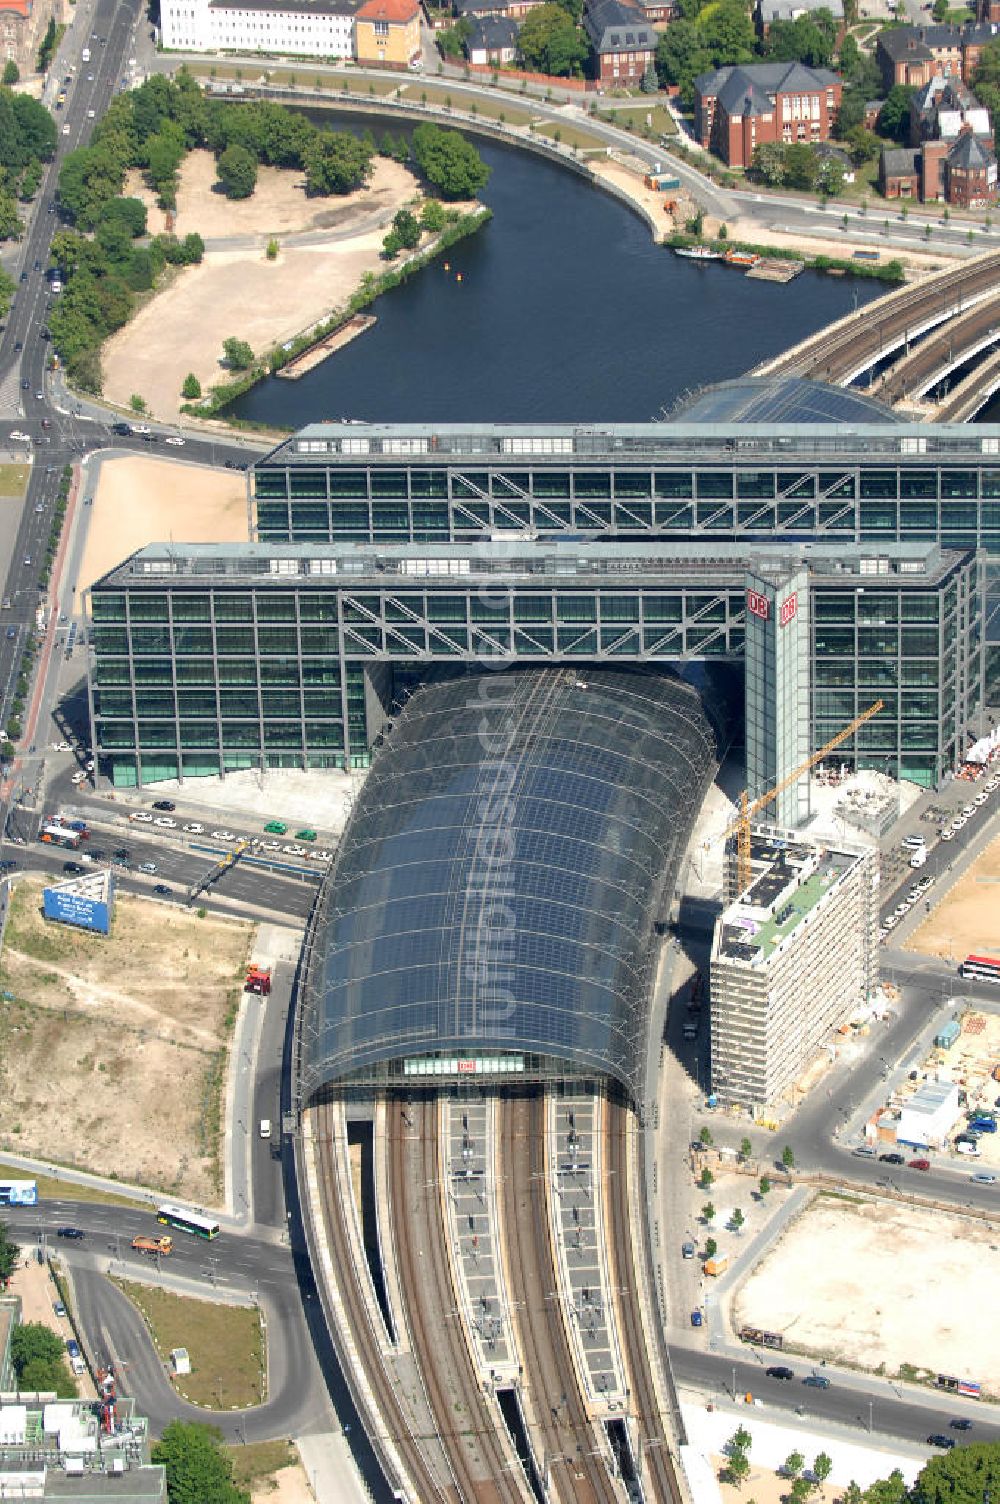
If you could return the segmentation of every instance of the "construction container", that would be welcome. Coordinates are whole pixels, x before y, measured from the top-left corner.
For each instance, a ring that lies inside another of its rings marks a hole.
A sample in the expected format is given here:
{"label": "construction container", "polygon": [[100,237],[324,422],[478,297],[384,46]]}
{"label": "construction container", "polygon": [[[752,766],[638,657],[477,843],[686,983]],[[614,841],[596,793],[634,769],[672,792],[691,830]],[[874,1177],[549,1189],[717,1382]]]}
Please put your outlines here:
{"label": "construction container", "polygon": [[954,1019],[947,1022],[934,1037],[934,1047],[944,1050],[949,1050],[957,1041],[961,1034],[961,1024]]}
{"label": "construction container", "polygon": [[710,1259],[705,1261],[703,1265],[703,1274],[711,1276],[720,1276],[729,1268],[729,1258],[724,1256],[724,1257]]}

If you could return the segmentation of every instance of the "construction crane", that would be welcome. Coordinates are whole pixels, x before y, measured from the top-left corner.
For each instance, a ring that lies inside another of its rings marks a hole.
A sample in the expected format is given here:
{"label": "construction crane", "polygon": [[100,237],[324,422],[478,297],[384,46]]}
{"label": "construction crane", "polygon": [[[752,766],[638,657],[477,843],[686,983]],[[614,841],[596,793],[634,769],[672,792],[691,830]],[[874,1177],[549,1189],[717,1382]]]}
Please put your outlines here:
{"label": "construction crane", "polygon": [[869,720],[882,710],[884,702],[879,699],[855,718],[838,733],[778,783],[750,803],[746,789],[739,795],[739,816],[725,831],[725,839],[737,834],[738,844],[737,854],[739,891],[743,893],[749,887],[752,875],[751,864],[751,820],[757,814]]}

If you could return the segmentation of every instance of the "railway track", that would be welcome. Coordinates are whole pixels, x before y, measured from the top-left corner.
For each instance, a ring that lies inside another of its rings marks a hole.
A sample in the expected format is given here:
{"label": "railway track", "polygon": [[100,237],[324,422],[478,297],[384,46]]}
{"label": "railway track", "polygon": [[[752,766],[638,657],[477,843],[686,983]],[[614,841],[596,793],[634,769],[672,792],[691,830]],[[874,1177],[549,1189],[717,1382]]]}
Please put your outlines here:
{"label": "railway track", "polygon": [[454,1478],[454,1498],[465,1504],[524,1504],[530,1497],[521,1465],[507,1437],[499,1407],[484,1394],[469,1352],[448,1259],[448,1231],[442,1218],[440,1181],[442,1172],[437,1098],[410,1105],[407,1120],[390,1104],[389,1143],[389,1194],[397,1265],[412,1350],[419,1366],[425,1393]]}
{"label": "railway track", "polygon": [[558,1284],[552,1258],[547,1201],[544,1098],[540,1090],[532,1095],[502,1099],[500,1106],[500,1152],[506,1175],[502,1198],[508,1289],[516,1321],[531,1421],[529,1429],[537,1463],[550,1488],[550,1495],[561,1504],[617,1504],[621,1496],[609,1475],[582,1400],[558,1302]]}
{"label": "railway track", "polygon": [[644,1254],[634,1243],[630,1204],[645,1207],[641,1187],[629,1186],[627,1140],[633,1121],[632,1113],[618,1103],[605,1101],[604,1125],[608,1196],[611,1224],[610,1253],[615,1265],[615,1284],[622,1292],[620,1304],[620,1340],[629,1378],[631,1403],[639,1433],[640,1469],[644,1459],[655,1504],[680,1504],[682,1497],[661,1413],[641,1311],[638,1261]]}
{"label": "railway track", "polygon": [[867,310],[864,322],[855,322],[853,317],[840,330],[836,326],[815,336],[805,347],[769,364],[765,370],[768,375],[824,377],[835,382],[855,366],[858,352],[873,348],[880,328],[884,336],[896,334],[915,318],[938,311],[949,293],[976,295],[993,287],[1000,298],[1000,253],[996,253],[972,272],[966,267],[958,267],[937,277],[931,284],[924,283],[894,295],[880,318],[877,304]]}
{"label": "railway track", "polygon": [[[384,1336],[373,1328],[370,1311],[360,1281],[367,1278],[367,1271],[359,1273],[348,1233],[334,1167],[334,1115],[330,1105],[316,1107],[317,1125],[316,1142],[323,1217],[333,1266],[338,1276],[338,1294],[354,1347],[363,1366],[378,1413],[372,1416],[353,1382],[352,1387],[360,1414],[366,1415],[370,1438],[379,1453],[388,1478],[396,1472],[380,1441],[384,1427],[398,1452],[420,1504],[453,1504],[457,1495],[441,1487],[414,1436],[397,1397],[398,1381],[383,1361]],[[352,1364],[343,1363],[344,1372],[350,1379]]]}

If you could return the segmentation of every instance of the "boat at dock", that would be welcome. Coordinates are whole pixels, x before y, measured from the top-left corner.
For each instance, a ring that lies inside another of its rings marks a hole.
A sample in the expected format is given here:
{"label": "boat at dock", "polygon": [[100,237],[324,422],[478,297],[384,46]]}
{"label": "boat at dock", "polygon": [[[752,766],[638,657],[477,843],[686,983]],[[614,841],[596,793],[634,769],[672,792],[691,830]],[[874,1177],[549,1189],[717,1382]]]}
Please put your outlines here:
{"label": "boat at dock", "polygon": [[675,254],[680,257],[702,261],[713,261],[722,259],[720,253],[707,246],[674,247]]}
{"label": "boat at dock", "polygon": [[735,249],[726,252],[724,259],[727,264],[747,268],[756,266],[761,258],[758,254]]}

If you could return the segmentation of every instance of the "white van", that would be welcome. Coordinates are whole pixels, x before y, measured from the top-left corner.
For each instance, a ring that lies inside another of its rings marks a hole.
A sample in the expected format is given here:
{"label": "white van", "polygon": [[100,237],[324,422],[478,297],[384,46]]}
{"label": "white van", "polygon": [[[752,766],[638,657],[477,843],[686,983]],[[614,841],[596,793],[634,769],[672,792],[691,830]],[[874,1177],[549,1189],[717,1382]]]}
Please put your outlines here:
{"label": "white van", "polygon": [[920,868],[927,863],[927,853],[925,848],[919,848],[914,850],[909,863],[910,867],[915,869]]}
{"label": "white van", "polygon": [[901,843],[902,849],[911,851],[924,850],[926,847],[926,841],[923,835],[917,834],[913,834],[904,838]]}
{"label": "white van", "polygon": [[269,1140],[271,1136],[271,1120],[266,1118],[260,1119],[259,1130],[259,1135],[262,1140]]}

